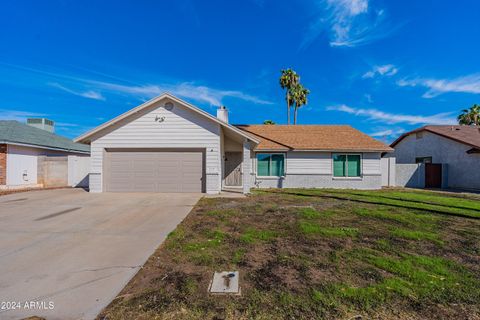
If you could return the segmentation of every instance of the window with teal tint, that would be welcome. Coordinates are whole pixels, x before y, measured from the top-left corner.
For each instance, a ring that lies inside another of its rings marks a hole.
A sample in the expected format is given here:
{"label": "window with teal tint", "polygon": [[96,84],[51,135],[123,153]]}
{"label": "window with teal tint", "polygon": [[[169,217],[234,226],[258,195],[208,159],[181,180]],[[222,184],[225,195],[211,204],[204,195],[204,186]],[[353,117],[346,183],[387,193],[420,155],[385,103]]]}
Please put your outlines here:
{"label": "window with teal tint", "polygon": [[346,174],[350,177],[359,177],[360,175],[360,155],[347,155],[347,162],[348,174]]}
{"label": "window with teal tint", "polygon": [[285,158],[284,154],[257,154],[257,176],[284,176],[285,172]]}
{"label": "window with teal tint", "polygon": [[346,169],[346,155],[339,155],[337,154],[333,156],[333,166],[334,176],[337,177],[345,177],[346,172],[345,167]]}
{"label": "window with teal tint", "polygon": [[361,156],[357,154],[353,155],[354,154],[333,154],[333,173],[334,177],[361,177]]}
{"label": "window with teal tint", "polygon": [[282,154],[275,154],[271,155],[271,170],[270,175],[273,176],[284,176],[284,155]]}
{"label": "window with teal tint", "polygon": [[257,172],[258,176],[269,176],[270,174],[270,155],[266,154],[257,154]]}

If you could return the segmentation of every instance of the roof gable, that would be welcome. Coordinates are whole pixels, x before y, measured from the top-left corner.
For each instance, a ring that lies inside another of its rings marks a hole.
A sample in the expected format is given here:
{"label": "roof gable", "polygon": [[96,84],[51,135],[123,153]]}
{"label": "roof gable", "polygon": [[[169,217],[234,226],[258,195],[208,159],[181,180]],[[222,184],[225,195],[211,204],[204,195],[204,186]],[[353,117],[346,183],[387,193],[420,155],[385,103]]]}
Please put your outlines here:
{"label": "roof gable", "polygon": [[75,142],[83,142],[88,143],[97,138],[96,135],[110,127],[134,115],[164,99],[167,98],[185,107],[189,110],[194,112],[218,124],[234,133],[242,136],[256,143],[260,142],[256,138],[237,128],[227,123],[220,120],[214,116],[189,103],[174,96],[168,93],[164,93],[120,115],[109,121],[108,121],[97,127],[74,139]]}
{"label": "roof gable", "polygon": [[239,125],[237,127],[256,136],[260,139],[260,143],[255,150],[310,150],[333,151],[358,151],[387,152],[394,151],[383,143],[347,125]]}
{"label": "roof gable", "polygon": [[425,131],[430,132],[455,141],[472,147],[476,149],[479,148],[480,150],[480,128],[476,126],[456,125],[428,125],[409,132],[403,134],[392,143],[391,147],[395,146],[407,136],[418,132]]}
{"label": "roof gable", "polygon": [[12,120],[0,120],[0,143],[13,144],[27,145],[41,148],[56,149],[75,152],[88,153],[90,152],[90,146],[84,144],[76,143],[69,139],[47,131],[25,124]]}

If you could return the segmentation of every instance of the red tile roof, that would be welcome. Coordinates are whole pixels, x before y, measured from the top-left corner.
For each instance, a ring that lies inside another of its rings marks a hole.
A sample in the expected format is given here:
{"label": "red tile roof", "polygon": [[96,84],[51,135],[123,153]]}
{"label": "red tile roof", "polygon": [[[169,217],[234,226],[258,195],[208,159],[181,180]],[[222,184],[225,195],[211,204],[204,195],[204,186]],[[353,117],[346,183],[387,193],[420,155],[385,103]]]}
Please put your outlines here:
{"label": "red tile roof", "polygon": [[295,150],[350,151],[364,151],[387,152],[394,151],[383,143],[347,125],[237,125],[235,126],[251,134],[261,141],[255,150],[259,151],[264,150],[280,151]]}

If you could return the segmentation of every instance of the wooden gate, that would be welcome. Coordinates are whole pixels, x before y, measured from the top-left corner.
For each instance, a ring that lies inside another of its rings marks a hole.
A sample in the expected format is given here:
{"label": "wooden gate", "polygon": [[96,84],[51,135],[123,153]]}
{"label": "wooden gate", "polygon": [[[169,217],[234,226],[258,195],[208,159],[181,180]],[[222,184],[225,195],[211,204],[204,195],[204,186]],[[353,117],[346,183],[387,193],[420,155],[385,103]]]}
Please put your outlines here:
{"label": "wooden gate", "polygon": [[442,186],[442,165],[440,164],[426,163],[425,166],[425,187],[428,188],[441,188]]}

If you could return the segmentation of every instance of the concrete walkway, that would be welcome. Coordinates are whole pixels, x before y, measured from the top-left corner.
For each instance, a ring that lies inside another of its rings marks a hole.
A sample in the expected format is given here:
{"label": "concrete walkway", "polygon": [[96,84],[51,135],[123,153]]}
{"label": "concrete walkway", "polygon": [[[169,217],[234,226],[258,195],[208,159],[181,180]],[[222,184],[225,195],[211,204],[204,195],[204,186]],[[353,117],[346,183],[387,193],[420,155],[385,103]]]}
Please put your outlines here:
{"label": "concrete walkway", "polygon": [[0,319],[15,319],[36,315],[50,319],[93,319],[118,294],[165,238],[184,218],[202,195],[198,194],[109,193],[91,194],[79,189],[62,189],[56,190],[24,192],[0,197]]}

